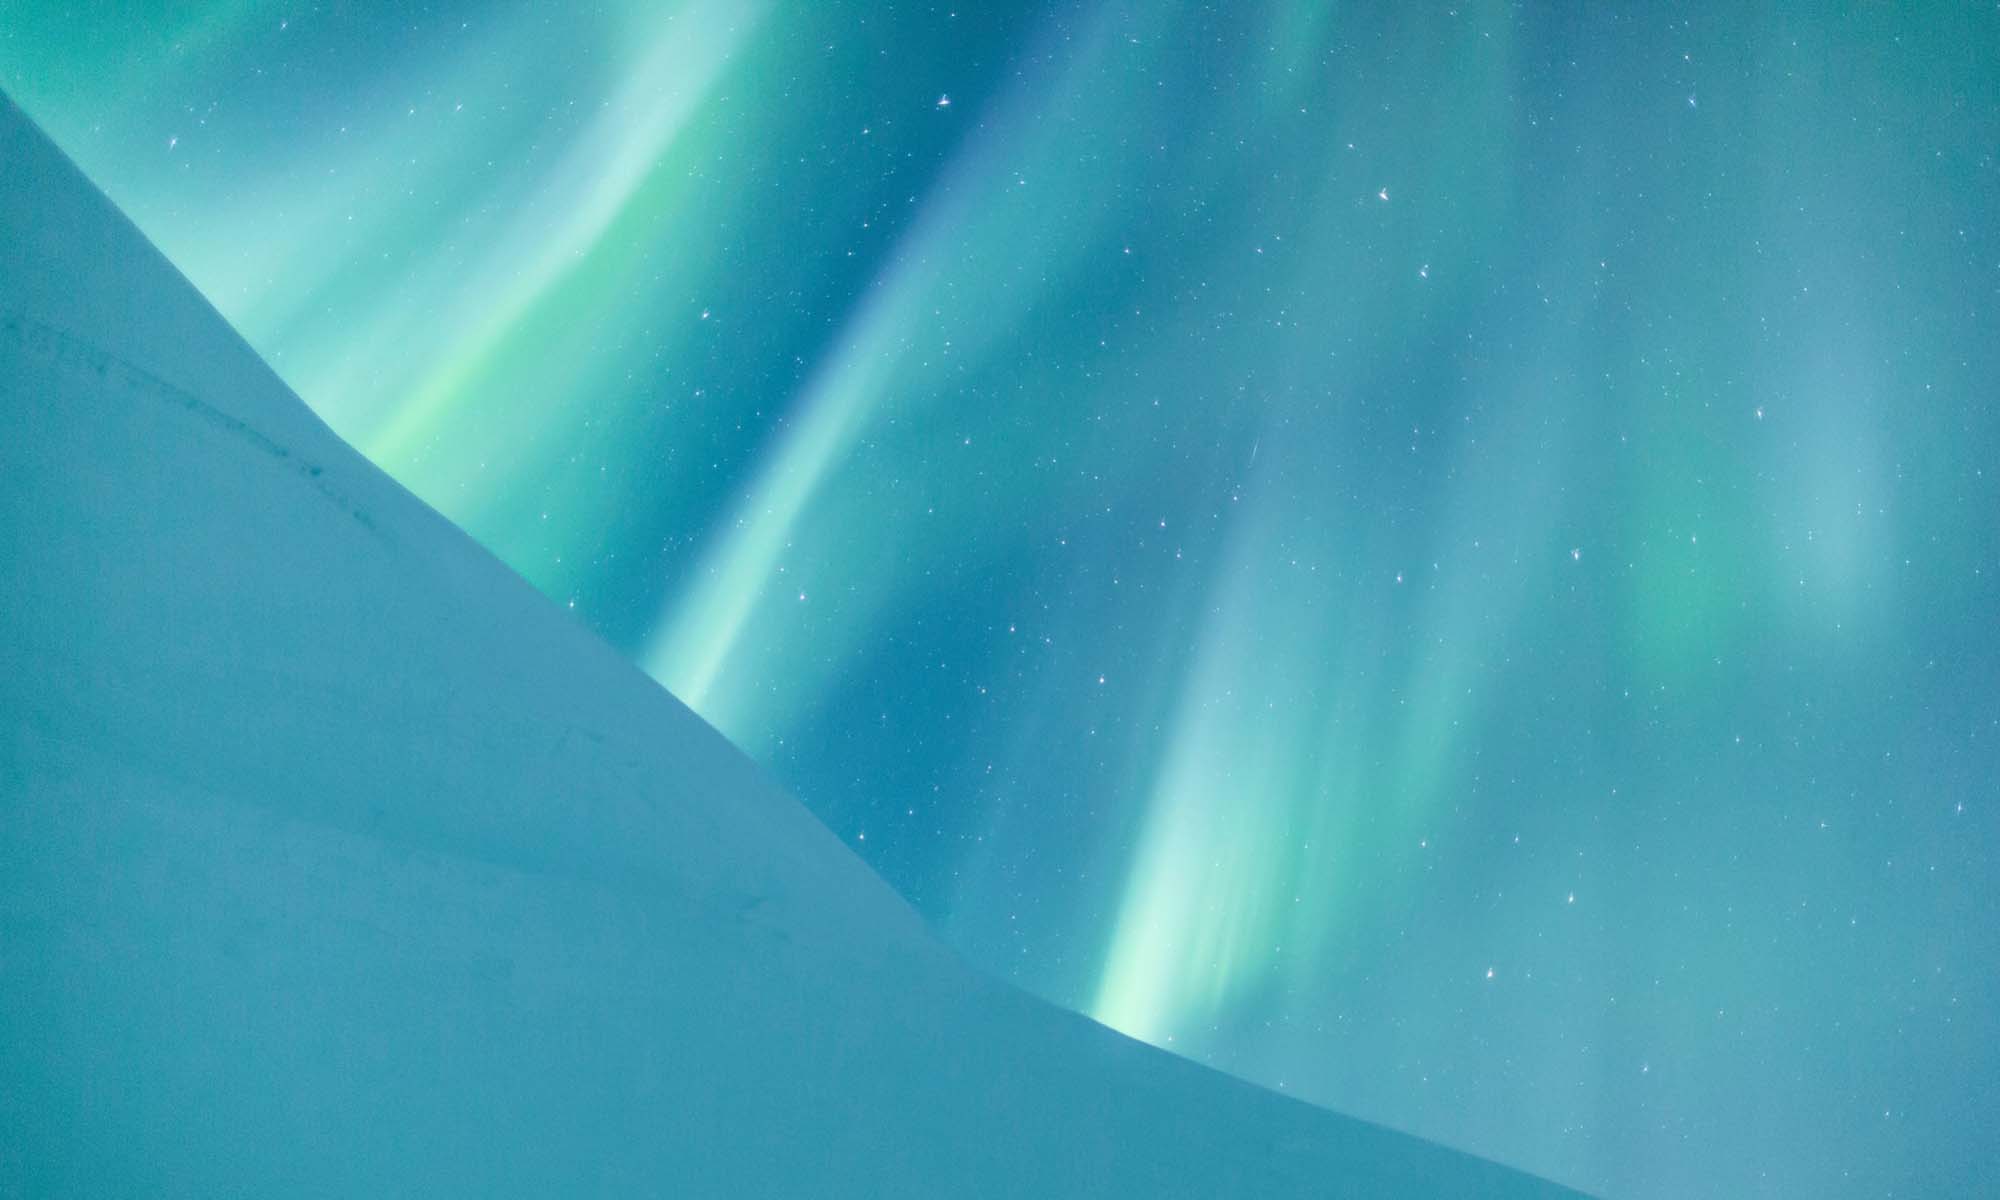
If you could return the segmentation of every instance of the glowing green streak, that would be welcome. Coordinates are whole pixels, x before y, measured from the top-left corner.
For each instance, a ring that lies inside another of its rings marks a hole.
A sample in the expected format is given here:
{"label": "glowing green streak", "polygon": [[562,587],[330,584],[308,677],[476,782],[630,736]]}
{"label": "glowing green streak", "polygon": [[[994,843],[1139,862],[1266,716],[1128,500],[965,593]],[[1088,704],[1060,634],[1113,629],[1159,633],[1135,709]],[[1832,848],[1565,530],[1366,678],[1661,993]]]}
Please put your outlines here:
{"label": "glowing green streak", "polygon": [[[678,14],[689,19],[660,37],[647,49],[615,98],[565,158],[505,243],[532,247],[525,263],[495,262],[476,285],[463,289],[464,305],[450,354],[429,371],[383,429],[367,440],[366,451],[378,461],[400,462],[438,428],[482,363],[514,331],[539,298],[584,260],[640,189],[728,63],[731,53],[767,11],[766,5],[697,0]],[[543,226],[548,212],[560,213],[552,227]]]}
{"label": "glowing green streak", "polygon": [[1158,776],[1091,1011],[1098,1020],[1144,1040],[1163,1044],[1227,1004],[1273,960],[1297,876],[1293,800],[1303,790],[1292,776],[1307,759],[1298,751],[1308,729],[1311,678],[1277,672],[1256,683],[1263,652],[1255,636],[1271,606],[1259,592],[1255,564],[1266,538],[1253,534],[1235,537],[1213,620],[1183,692],[1167,759]]}
{"label": "glowing green streak", "polygon": [[[1102,218],[1085,206],[1052,204],[1023,180],[1087,187],[1091,181],[1064,172],[1076,154],[1063,132],[1033,118],[1054,94],[1060,104],[1102,108],[1111,101],[1086,89],[1103,86],[1094,68],[1116,45],[1114,23],[1102,13],[1053,86],[1018,86],[959,156],[850,326],[851,338],[796,402],[797,421],[782,433],[727,521],[711,531],[708,554],[640,657],[649,673],[741,745],[754,749],[779,731],[780,713],[749,706],[765,662],[784,661],[792,697],[809,693],[796,676],[814,654],[778,655],[760,646],[761,662],[747,663],[746,636],[759,625],[758,609],[783,595],[773,584],[815,505],[837,501],[830,484],[887,404],[915,405],[938,398],[942,382],[910,331],[927,326],[954,372],[1006,341],[1007,333],[1091,246]],[[846,620],[850,629],[865,618],[866,592],[880,593],[887,580],[856,584]],[[1032,288],[1013,283],[1029,246],[1042,267]],[[890,537],[886,515],[847,513],[852,520],[872,521]],[[985,278],[991,286],[961,288],[967,276]]]}
{"label": "glowing green streak", "polygon": [[743,501],[719,550],[696,578],[678,613],[643,659],[651,673],[725,732],[735,732],[730,713],[711,704],[711,691],[790,539],[794,525],[838,458],[846,452],[878,401],[893,364],[892,351],[883,343],[900,322],[893,318],[874,320],[864,314],[862,327],[876,330],[874,338],[841,360],[823,385],[811,389],[801,422],[792,428]]}

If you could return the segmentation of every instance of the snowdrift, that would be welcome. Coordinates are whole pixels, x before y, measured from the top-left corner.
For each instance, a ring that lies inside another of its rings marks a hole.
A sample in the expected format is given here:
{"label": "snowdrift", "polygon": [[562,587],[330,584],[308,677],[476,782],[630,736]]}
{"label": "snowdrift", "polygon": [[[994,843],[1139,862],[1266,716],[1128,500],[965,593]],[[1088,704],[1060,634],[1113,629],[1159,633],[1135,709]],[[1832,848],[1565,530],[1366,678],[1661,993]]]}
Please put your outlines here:
{"label": "snowdrift", "polygon": [[0,1053],[0,1195],[619,1194],[805,1196],[1546,1196],[1561,1190],[1485,1161],[1288,1100],[1141,1045],[969,970],[842,844],[700,720],[336,438],[11,104],[0,98]]}

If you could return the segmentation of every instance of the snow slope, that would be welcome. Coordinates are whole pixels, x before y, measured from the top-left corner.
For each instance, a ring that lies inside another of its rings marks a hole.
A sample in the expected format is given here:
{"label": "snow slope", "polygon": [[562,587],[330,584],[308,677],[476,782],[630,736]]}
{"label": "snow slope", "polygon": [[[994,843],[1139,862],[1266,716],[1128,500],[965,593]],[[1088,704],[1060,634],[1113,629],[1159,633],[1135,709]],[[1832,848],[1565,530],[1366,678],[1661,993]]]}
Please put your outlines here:
{"label": "snow slope", "polygon": [[1141,1045],[968,970],[844,846],[701,721],[333,436],[11,104],[0,98],[0,999],[0,1195],[637,1194],[834,1196],[1553,1195],[1560,1189],[1465,1155],[1293,1102]]}

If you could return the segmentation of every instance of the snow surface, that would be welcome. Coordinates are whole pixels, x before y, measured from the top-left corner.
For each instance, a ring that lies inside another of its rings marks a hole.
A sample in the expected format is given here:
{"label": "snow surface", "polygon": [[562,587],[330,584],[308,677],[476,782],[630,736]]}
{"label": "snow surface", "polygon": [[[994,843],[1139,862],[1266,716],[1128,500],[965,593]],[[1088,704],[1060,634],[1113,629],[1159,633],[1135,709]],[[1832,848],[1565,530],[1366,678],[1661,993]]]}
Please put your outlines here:
{"label": "snow surface", "polygon": [[1147,1047],[971,971],[842,844],[703,722],[335,437],[11,104],[0,97],[0,941],[0,1195],[639,1194],[797,1196],[1542,1196],[1561,1189],[1472,1157],[1292,1101]]}

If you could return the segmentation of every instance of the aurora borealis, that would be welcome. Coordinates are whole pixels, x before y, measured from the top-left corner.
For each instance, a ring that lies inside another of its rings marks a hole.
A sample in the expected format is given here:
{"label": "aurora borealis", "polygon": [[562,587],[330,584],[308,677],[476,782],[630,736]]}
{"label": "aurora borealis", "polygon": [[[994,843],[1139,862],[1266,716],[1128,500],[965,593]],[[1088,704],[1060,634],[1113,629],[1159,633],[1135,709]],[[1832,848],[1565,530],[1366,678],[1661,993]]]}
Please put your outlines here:
{"label": "aurora borealis", "polygon": [[970,7],[692,0],[676,4],[134,5],[100,9],[0,1],[0,81],[333,427],[764,762],[975,962],[1124,1031],[1273,1087],[1611,1196],[1966,1194],[1990,1167],[1979,1114],[1999,1070],[2000,820],[2000,12],[1946,4],[1821,10],[1508,5],[1072,4]]}

